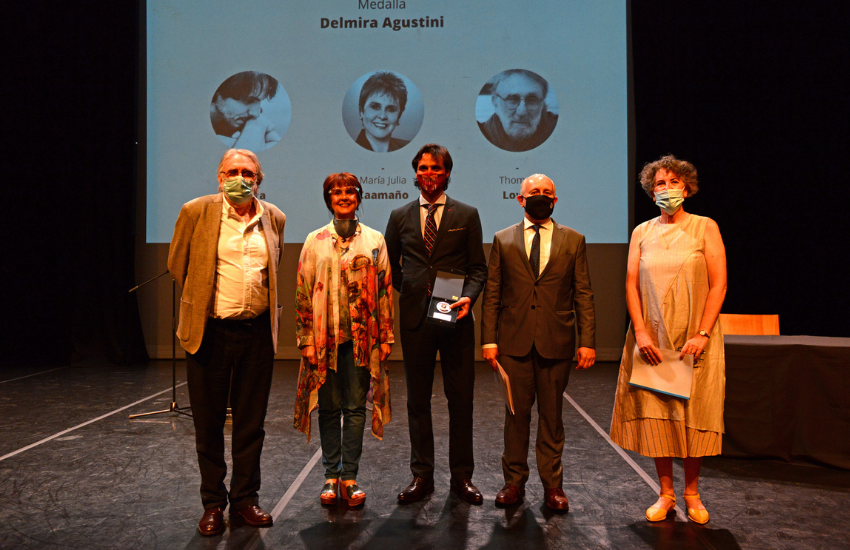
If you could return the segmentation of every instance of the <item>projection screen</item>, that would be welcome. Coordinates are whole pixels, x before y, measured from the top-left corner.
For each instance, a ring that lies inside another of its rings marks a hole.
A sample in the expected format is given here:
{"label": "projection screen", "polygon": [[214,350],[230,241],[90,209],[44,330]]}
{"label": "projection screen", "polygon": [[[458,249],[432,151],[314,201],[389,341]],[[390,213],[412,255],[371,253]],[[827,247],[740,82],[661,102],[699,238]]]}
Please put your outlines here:
{"label": "projection screen", "polygon": [[365,194],[360,216],[366,224],[383,231],[391,210],[417,197],[411,160],[422,145],[434,142],[447,146],[455,161],[447,194],[480,209],[485,243],[497,231],[522,219],[516,198],[523,177],[544,172],[555,181],[559,198],[553,218],[585,234],[589,243],[626,243],[628,238],[628,171],[627,10],[625,1],[505,0],[474,1],[410,0],[274,0],[224,1],[148,0],[145,7],[147,52],[146,105],[147,243],[169,243],[180,206],[192,198],[217,192],[216,174],[219,158],[228,147],[245,147],[257,152],[266,176],[259,191],[287,214],[286,241],[297,243],[331,218],[321,197],[321,183],[330,172],[353,172],[361,181]]}

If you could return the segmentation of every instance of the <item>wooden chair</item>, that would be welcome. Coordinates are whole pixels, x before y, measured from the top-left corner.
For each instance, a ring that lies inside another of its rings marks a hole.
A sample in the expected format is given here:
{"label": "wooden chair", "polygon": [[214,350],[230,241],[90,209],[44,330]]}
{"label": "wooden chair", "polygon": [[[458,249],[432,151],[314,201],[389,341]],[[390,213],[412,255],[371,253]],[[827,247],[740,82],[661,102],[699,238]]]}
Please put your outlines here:
{"label": "wooden chair", "polygon": [[720,313],[720,320],[724,334],[741,335],[780,335],[778,314],[772,315],[755,315],[733,314],[726,314]]}

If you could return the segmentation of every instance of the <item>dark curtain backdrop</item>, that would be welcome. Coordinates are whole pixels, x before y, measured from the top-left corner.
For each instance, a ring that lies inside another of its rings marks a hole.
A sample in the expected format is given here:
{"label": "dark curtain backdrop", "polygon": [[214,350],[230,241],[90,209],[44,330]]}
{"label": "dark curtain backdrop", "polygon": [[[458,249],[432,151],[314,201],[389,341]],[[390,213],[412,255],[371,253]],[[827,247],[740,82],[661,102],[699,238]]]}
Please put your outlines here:
{"label": "dark curtain backdrop", "polygon": [[[632,2],[633,52],[637,171],[645,163],[669,152],[694,163],[699,172],[701,192],[685,203],[686,210],[717,220],[727,249],[728,289],[723,311],[730,313],[779,313],[781,334],[850,337],[850,217],[847,167],[850,103],[847,86],[850,9],[844,2],[677,2],[644,0]],[[657,209],[641,189],[635,192],[635,222],[641,222],[659,214]]]}
{"label": "dark curtain backdrop", "polygon": [[[779,313],[783,334],[850,336],[848,177],[844,165],[848,150],[847,51],[848,8],[844,2],[677,2],[642,0],[631,3],[637,168],[668,151],[693,162],[699,169],[702,191],[686,203],[687,210],[716,219],[728,248],[729,288],[724,311],[740,313]],[[4,364],[93,362],[134,363],[146,360],[136,300],[125,291],[133,285],[138,74],[138,3],[113,2],[36,4],[4,10],[8,30],[3,37],[3,109],[7,155],[3,203],[8,212],[2,266]],[[636,224],[658,214],[650,200],[637,189],[634,208]]]}
{"label": "dark curtain backdrop", "polygon": [[7,157],[4,174],[5,208],[12,211],[11,224],[6,225],[3,258],[2,364],[139,363],[147,360],[135,296],[126,293],[134,284],[134,257],[138,43],[138,5],[134,2],[100,2],[20,3],[4,9],[4,28],[2,102]]}

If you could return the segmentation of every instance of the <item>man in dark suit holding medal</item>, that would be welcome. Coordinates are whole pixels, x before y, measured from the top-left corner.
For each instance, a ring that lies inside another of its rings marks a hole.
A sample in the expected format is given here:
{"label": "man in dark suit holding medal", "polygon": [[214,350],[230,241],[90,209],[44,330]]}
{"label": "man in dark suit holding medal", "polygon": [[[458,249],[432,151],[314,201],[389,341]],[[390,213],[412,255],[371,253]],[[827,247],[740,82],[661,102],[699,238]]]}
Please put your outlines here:
{"label": "man in dark suit holding medal", "polygon": [[[420,189],[420,198],[391,212],[385,235],[395,288],[399,291],[401,336],[408,395],[407,407],[411,445],[411,469],[414,479],[398,496],[399,502],[415,502],[434,491],[434,439],[430,405],[437,351],[440,352],[442,371],[449,412],[449,459],[452,489],[460,498],[472,503],[482,503],[482,496],[471,480],[474,467],[472,423],[474,379],[474,326],[470,309],[483,289],[487,276],[487,268],[483,250],[480,218],[475,208],[445,196],[453,164],[448,150],[436,143],[423,146],[411,163],[416,173],[415,185]],[[437,271],[465,274],[461,296],[450,308],[458,310],[456,325],[452,328],[425,321]]]}
{"label": "man in dark suit holding medal", "polygon": [[566,388],[576,344],[575,333],[578,326],[578,369],[590,368],[595,362],[595,316],[592,290],[588,271],[584,236],[570,228],[556,223],[550,218],[557,198],[553,181],[540,173],[523,180],[519,202],[526,212],[523,221],[496,233],[490,255],[482,315],[482,356],[496,370],[501,363],[510,381],[514,415],[506,410],[502,464],[505,485],[496,498],[496,505],[512,505],[522,499],[529,474],[528,457],[531,408],[537,397],[539,418],[536,445],[537,468],[544,488],[546,506],[553,510],[565,512],[570,507],[562,488],[562,454],[565,438],[562,417],[563,394]]}

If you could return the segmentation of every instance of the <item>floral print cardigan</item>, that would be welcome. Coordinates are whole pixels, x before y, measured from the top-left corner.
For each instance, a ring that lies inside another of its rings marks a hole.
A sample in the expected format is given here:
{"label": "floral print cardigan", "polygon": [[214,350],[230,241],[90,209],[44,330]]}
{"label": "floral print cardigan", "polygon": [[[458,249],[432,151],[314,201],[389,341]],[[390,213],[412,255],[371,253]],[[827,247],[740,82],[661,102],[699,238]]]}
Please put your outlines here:
{"label": "floral print cardigan", "polygon": [[318,405],[318,389],[325,382],[327,369],[336,370],[338,346],[340,342],[339,289],[342,270],[347,270],[349,307],[355,366],[369,368],[371,375],[370,389],[373,396],[372,433],[381,440],[383,436],[383,425],[391,420],[391,410],[387,364],[380,362],[380,343],[394,344],[393,325],[393,303],[391,273],[384,238],[379,232],[360,224],[351,240],[347,254],[342,256],[335,251],[335,244],[339,238],[332,223],[309,234],[304,244],[299,261],[296,288],[296,334],[298,347],[315,346],[318,365],[311,365],[302,356],[293,423],[295,428],[306,434],[308,443],[311,435],[311,413]]}

